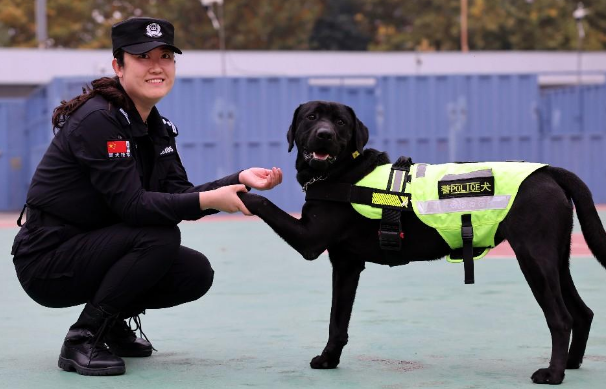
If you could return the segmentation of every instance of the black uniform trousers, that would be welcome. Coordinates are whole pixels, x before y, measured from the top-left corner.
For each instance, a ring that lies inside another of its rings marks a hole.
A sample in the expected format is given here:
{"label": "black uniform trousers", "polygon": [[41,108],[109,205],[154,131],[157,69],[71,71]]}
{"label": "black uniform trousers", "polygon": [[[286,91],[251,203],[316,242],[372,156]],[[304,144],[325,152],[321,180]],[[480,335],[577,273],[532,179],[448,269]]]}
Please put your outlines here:
{"label": "black uniform trousers", "polygon": [[203,254],[181,245],[180,229],[176,226],[165,227],[153,226],[134,227],[124,224],[117,224],[101,229],[76,235],[59,246],[56,251],[37,260],[34,272],[29,275],[29,285],[26,290],[29,296],[44,307],[66,307],[90,302],[110,312],[121,312],[127,316],[138,314],[146,309],[165,308],[196,300],[205,294],[212,285],[214,272],[208,260]]}

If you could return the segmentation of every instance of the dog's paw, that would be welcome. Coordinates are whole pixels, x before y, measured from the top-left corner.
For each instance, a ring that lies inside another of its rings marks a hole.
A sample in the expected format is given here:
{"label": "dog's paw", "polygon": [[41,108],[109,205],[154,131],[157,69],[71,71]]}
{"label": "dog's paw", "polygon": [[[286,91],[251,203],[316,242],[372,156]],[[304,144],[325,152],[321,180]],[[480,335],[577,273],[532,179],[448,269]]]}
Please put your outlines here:
{"label": "dog's paw", "polygon": [[556,385],[561,384],[564,379],[565,375],[563,371],[561,372],[557,372],[550,368],[538,369],[531,377],[533,383],[540,384],[545,384]]}
{"label": "dog's paw", "polygon": [[240,198],[244,204],[251,212],[256,214],[256,212],[261,204],[267,199],[262,196],[246,192],[238,192],[237,194]]}
{"label": "dog's paw", "polygon": [[337,367],[340,361],[339,358],[331,358],[330,353],[323,352],[322,355],[319,355],[313,358],[310,363],[311,368],[316,369],[333,369]]}

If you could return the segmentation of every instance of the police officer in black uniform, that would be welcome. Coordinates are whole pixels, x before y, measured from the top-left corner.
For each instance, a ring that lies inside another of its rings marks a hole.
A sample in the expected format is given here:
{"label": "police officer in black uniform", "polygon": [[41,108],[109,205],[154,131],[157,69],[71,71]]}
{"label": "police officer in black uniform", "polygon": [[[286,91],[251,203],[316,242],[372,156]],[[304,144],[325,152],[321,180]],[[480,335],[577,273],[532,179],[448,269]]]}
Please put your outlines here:
{"label": "police officer in black uniform", "polygon": [[[181,245],[180,232],[177,224],[183,220],[194,220],[219,211],[249,213],[236,194],[248,186],[261,190],[270,189],[282,181],[281,169],[251,168],[206,184],[195,186],[189,182],[176,148],[177,128],[167,119],[161,116],[154,105],[172,89],[175,73],[175,53],[182,54],[174,44],[174,28],[168,21],[148,18],[131,18],[112,27],[114,77],[94,80],[83,94],[58,106],[53,113],[55,136],[35,172],[27,196],[27,218],[15,239],[12,250],[17,275],[24,289],[33,300],[46,307],[68,307],[85,303],[83,311],[66,335],[59,357],[59,368],[85,375],[116,375],[125,373],[124,357],[143,357],[151,355],[153,347],[141,331],[143,338],[136,337],[135,331],[141,327],[137,316],[146,309],[165,308],[196,300],[206,293],[212,284],[214,273],[208,260],[203,254]],[[138,328],[132,329],[125,320],[134,318]]]}

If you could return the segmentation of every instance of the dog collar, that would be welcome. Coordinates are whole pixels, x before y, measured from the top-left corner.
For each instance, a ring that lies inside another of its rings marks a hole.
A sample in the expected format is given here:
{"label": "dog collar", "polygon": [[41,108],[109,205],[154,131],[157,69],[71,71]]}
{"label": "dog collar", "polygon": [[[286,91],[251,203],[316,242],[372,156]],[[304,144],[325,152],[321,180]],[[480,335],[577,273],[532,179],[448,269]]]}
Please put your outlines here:
{"label": "dog collar", "polygon": [[309,186],[316,182],[326,180],[328,176],[316,176],[318,177],[314,177],[307,182],[302,186],[302,192],[306,192]]}

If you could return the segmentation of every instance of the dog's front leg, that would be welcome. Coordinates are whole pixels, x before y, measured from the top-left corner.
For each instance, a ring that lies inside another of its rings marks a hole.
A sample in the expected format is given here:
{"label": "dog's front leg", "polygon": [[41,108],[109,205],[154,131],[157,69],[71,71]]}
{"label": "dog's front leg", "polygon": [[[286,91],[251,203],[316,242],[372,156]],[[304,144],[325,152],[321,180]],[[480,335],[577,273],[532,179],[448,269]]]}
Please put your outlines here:
{"label": "dog's front leg", "polygon": [[329,203],[316,202],[313,206],[306,202],[303,210],[301,219],[297,219],[282,210],[265,197],[249,193],[237,193],[243,202],[252,213],[258,216],[268,225],[283,239],[306,259],[311,260],[318,258],[343,231],[348,222],[343,216],[343,207],[335,206]]}
{"label": "dog's front leg", "polygon": [[331,252],[331,260],[333,267],[332,281],[333,285],[332,292],[332,302],[328,342],[321,355],[315,357],[310,361],[310,366],[315,369],[329,369],[336,368],[340,361],[340,357],[343,349],[348,341],[348,329],[361,271],[364,269],[364,262],[358,262],[335,259]]}

